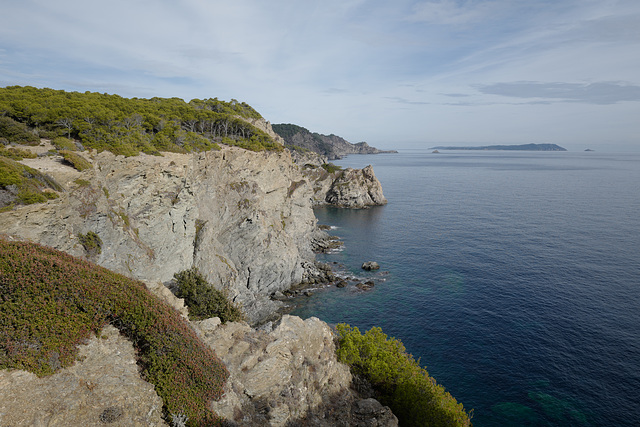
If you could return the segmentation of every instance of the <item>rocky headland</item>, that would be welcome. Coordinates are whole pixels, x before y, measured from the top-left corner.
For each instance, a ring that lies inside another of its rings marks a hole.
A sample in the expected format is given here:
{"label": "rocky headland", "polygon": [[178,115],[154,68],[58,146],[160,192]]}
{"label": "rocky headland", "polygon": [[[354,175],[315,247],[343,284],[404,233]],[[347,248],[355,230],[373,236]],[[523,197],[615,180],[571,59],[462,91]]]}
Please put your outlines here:
{"label": "rocky headland", "polygon": [[[308,149],[284,149],[287,139],[276,134],[269,123],[247,104],[210,99],[185,102],[176,99],[130,100],[108,95],[13,87],[0,90],[0,143],[0,308],[10,321],[2,323],[0,351],[0,411],[0,425],[83,426],[229,425],[248,426],[398,426],[398,418],[375,399],[367,370],[381,359],[364,357],[357,372],[348,357],[363,356],[357,347],[335,345],[342,340],[371,340],[337,326],[337,333],[317,318],[305,319],[281,314],[287,300],[300,289],[336,279],[330,267],[315,261],[315,252],[330,251],[340,244],[318,225],[312,208],[323,205],[360,209],[387,203],[372,167],[342,170],[326,161],[346,154],[380,152],[364,143],[350,144],[332,135],[323,139],[337,147],[324,155]],[[405,397],[424,399],[416,407],[456,425],[469,425],[468,417],[461,406],[403,352],[394,353],[400,347],[373,331],[374,345],[389,359],[390,377],[376,381],[396,387],[419,384],[412,389],[402,389]],[[196,310],[192,300],[177,298],[177,273],[194,270],[230,304],[244,310],[246,322],[211,316],[189,318]],[[103,117],[92,109],[99,104],[115,116]],[[67,116],[69,100],[73,100],[75,118]],[[199,121],[188,113],[198,112]]]}
{"label": "rocky headland", "polygon": [[336,135],[324,135],[317,133],[313,133],[301,126],[290,124],[273,124],[273,129],[279,136],[283,138],[285,145],[293,149],[302,149],[312,151],[326,157],[330,160],[339,159],[350,154],[368,154],[391,153],[398,153],[394,150],[380,150],[374,147],[369,146],[366,142],[351,143],[343,138]]}
{"label": "rocky headland", "polygon": [[[215,287],[228,290],[232,299],[242,305],[251,323],[263,321],[276,311],[281,303],[270,298],[274,293],[285,290],[315,274],[314,245],[320,245],[330,236],[317,228],[312,206],[324,203],[357,208],[386,203],[380,184],[370,168],[329,173],[321,168],[312,171],[296,165],[288,152],[254,152],[235,147],[225,147],[219,151],[188,154],[165,153],[161,156],[142,155],[130,157],[116,156],[106,151],[80,154],[93,164],[91,169],[80,172],[53,156],[22,160],[25,164],[48,173],[63,186],[60,198],[43,203],[24,206],[0,214],[0,228],[3,234],[43,244],[79,257],[86,257],[110,270],[149,282],[169,283],[176,272],[196,266]],[[101,253],[88,253],[77,236],[93,232],[102,240]]]}
{"label": "rocky headland", "polygon": [[[289,152],[255,152],[225,145],[221,150],[187,154],[165,153],[161,156],[140,155],[131,157],[117,156],[107,151],[79,152],[92,166],[81,173],[55,154],[20,161],[48,175],[61,185],[60,197],[43,203],[22,206],[0,213],[0,230],[4,239],[37,242],[90,261],[124,275],[143,281],[152,292],[186,316],[188,308],[168,289],[175,273],[196,266],[214,287],[226,290],[231,299],[242,306],[250,324],[233,322],[221,325],[218,318],[190,323],[224,361],[230,373],[223,398],[211,408],[235,425],[286,425],[300,419],[313,425],[397,425],[391,410],[370,399],[363,399],[351,387],[349,368],[336,360],[333,332],[320,320],[275,315],[284,302],[273,297],[298,285],[325,280],[331,273],[329,268],[315,262],[315,251],[331,246],[331,237],[317,226],[312,207],[322,204],[361,208],[386,202],[372,169],[328,172],[321,167],[297,166]],[[163,425],[162,404],[152,386],[139,378],[133,356],[133,345],[110,326],[80,349],[83,361],[43,379],[25,371],[0,371],[0,412],[3,425],[96,425],[108,422],[117,425]],[[88,250],[81,237],[93,232],[101,240],[100,251]],[[42,146],[20,148],[41,152],[50,149],[45,140]],[[29,399],[39,395],[37,405]],[[250,325],[265,324],[258,330]]]}

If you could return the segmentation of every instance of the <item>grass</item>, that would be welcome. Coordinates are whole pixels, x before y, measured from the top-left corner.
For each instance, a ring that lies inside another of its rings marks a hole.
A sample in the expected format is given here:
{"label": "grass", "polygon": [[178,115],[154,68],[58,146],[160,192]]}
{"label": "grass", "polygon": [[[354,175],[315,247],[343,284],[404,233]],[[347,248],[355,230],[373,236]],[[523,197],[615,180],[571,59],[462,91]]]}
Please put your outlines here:
{"label": "grass", "polygon": [[86,341],[92,333],[97,334],[108,322],[116,327],[135,344],[142,377],[154,385],[164,404],[165,415],[181,413],[188,417],[190,426],[220,425],[222,420],[207,407],[209,402],[222,396],[224,384],[229,374],[212,349],[203,343],[177,311],[151,294],[142,283],[56,250],[32,243],[10,242],[0,239],[0,369],[24,369],[43,377],[74,363],[78,353],[77,345]]}
{"label": "grass", "polygon": [[0,156],[4,156],[13,160],[21,160],[25,158],[36,158],[37,156],[36,154],[30,151],[14,147],[10,147],[6,148],[6,147],[0,145]]}

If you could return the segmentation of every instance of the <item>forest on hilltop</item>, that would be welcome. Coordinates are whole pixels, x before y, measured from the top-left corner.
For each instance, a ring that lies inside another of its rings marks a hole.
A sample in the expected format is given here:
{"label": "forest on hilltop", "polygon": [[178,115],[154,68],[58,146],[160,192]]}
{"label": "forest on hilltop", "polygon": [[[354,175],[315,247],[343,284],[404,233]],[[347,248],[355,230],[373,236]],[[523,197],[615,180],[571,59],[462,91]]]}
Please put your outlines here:
{"label": "forest on hilltop", "polygon": [[201,151],[219,148],[217,143],[232,145],[255,151],[283,149],[268,134],[250,124],[248,120],[261,118],[260,114],[246,103],[233,100],[227,102],[212,98],[202,100],[196,99],[186,102],[179,98],[126,98],[116,95],[87,92],[82,93],[26,86],[0,87],[0,142],[35,143],[41,138],[55,139],[62,136],[80,141],[82,146],[100,151],[108,150],[114,153],[129,156],[143,152],[149,154],[157,154],[161,151],[182,152]]}

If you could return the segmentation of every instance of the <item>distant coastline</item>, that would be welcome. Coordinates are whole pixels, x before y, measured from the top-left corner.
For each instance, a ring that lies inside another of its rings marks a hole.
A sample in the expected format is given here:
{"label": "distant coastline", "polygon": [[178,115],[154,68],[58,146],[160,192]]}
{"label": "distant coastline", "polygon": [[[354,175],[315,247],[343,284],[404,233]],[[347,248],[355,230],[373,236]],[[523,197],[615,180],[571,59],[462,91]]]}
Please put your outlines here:
{"label": "distant coastline", "polygon": [[511,145],[500,145],[478,146],[442,146],[432,147],[432,149],[439,150],[503,150],[526,151],[567,151],[566,149],[555,144],[541,144],[529,143],[531,144]]}

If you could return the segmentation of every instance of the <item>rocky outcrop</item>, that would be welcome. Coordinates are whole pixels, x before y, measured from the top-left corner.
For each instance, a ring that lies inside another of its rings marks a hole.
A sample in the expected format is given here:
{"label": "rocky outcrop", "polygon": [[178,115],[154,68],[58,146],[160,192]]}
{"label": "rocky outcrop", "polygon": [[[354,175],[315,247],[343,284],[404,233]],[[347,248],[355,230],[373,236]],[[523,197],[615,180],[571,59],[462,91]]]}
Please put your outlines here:
{"label": "rocky outcrop", "polygon": [[389,409],[373,399],[360,399],[351,388],[351,375],[347,366],[337,362],[333,335],[327,324],[315,318],[304,320],[294,316],[285,315],[272,331],[269,324],[266,329],[256,330],[243,323],[229,323],[222,325],[217,318],[194,323],[204,339],[225,363],[231,375],[226,385],[224,397],[219,401],[213,402],[212,408],[231,423],[241,426],[273,426],[300,425],[302,420],[308,421],[303,425],[330,426],[397,426],[397,421]]}
{"label": "rocky outcrop", "polygon": [[354,169],[350,168],[329,172],[323,168],[310,165],[306,165],[303,170],[304,175],[313,187],[313,202],[315,206],[328,205],[345,208],[354,208],[359,209],[374,206],[385,205],[387,201],[383,193],[381,184],[375,175],[371,165],[361,169]]}
{"label": "rocky outcrop", "polygon": [[[225,426],[257,426],[312,425],[322,427],[345,426],[397,426],[397,420],[388,408],[371,398],[362,398],[351,388],[352,378],[348,368],[336,360],[333,334],[327,325],[316,318],[304,320],[294,316],[285,316],[275,328],[253,329],[245,323],[229,323],[221,325],[219,317],[192,323],[197,333],[221,357],[230,373],[222,400],[211,402],[211,409],[226,419]],[[39,378],[29,372],[18,370],[0,370],[0,424],[10,426],[98,426],[106,424],[117,426],[166,426],[162,416],[162,403],[153,386],[140,378],[133,345],[112,326],[107,326],[85,345],[80,346],[80,361],[47,377]]]}
{"label": "rocky outcrop", "polygon": [[[88,258],[109,269],[147,282],[164,283],[171,281],[175,273],[196,266],[215,287],[228,290],[232,298],[242,305],[251,323],[264,320],[276,311],[281,303],[269,297],[303,281],[308,268],[314,268],[314,249],[318,247],[316,220],[312,210],[314,199],[347,207],[362,207],[384,201],[380,186],[370,167],[360,171],[350,169],[331,174],[322,169],[315,175],[293,163],[289,151],[256,153],[231,146],[220,151],[191,154],[166,153],[162,156],[141,155],[127,158],[107,152],[84,154],[93,164],[93,169],[81,173],[53,158],[28,159],[30,167],[47,171],[67,189],[60,198],[43,204],[24,206],[0,214],[0,229],[5,234],[47,245],[74,255]],[[102,243],[100,252],[87,252],[77,236],[96,232]]]}
{"label": "rocky outcrop", "polygon": [[63,182],[67,190],[59,199],[43,204],[26,206],[0,214],[0,228],[4,233],[44,244],[77,256],[88,256],[78,238],[79,233],[95,232],[102,241],[101,252],[91,260],[109,269],[136,278],[153,282],[169,282],[175,273],[195,265],[215,287],[228,289],[232,297],[242,304],[251,321],[257,321],[274,312],[279,305],[268,296],[300,282],[304,272],[302,264],[314,259],[309,237],[315,230],[316,221],[311,206],[312,190],[286,151],[281,153],[257,153],[237,148],[187,155],[165,153],[164,157],[143,155],[127,158],[104,152],[92,155],[93,169]]}
{"label": "rocky outcrop", "polygon": [[335,135],[324,135],[317,133],[313,133],[303,127],[291,124],[275,124],[272,129],[284,139],[286,145],[292,147],[298,147],[315,152],[327,157],[330,160],[339,159],[349,154],[367,154],[390,153],[398,152],[394,150],[380,150],[370,146],[365,142],[361,142],[354,144],[347,141],[343,138]]}
{"label": "rocky outcrop", "polygon": [[153,386],[140,378],[133,345],[119,334],[118,330],[111,326],[106,326],[98,337],[94,337],[85,345],[81,345],[79,353],[81,361],[48,377],[39,378],[31,373],[19,370],[0,370],[0,426],[98,426],[106,424],[117,426],[157,426],[166,425],[162,418],[162,402],[156,393]]}
{"label": "rocky outcrop", "polygon": [[360,170],[349,168],[339,173],[326,194],[325,200],[330,204],[342,207],[351,208],[359,208],[378,205],[382,205],[388,203],[382,192],[382,186],[375,176],[372,166],[370,165]]}

